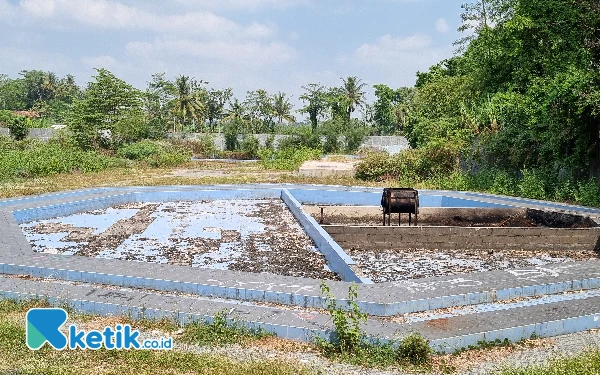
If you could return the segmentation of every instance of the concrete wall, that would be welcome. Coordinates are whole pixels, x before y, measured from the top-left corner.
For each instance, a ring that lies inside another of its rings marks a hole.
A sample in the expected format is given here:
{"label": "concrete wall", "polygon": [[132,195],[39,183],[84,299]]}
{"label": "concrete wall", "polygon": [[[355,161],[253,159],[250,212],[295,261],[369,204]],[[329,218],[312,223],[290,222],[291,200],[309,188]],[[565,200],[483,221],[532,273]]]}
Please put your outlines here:
{"label": "concrete wall", "polygon": [[441,227],[382,227],[330,226],[322,226],[342,248],[354,247],[366,250],[378,250],[439,249],[518,250],[589,251],[600,250],[600,228],[582,229],[530,228],[487,228]]}
{"label": "concrete wall", "polygon": [[[54,136],[57,131],[51,128],[34,128],[29,130],[28,138],[38,139],[43,141],[47,141]],[[9,137],[10,135],[9,129],[5,128],[0,128],[0,135]]]}
{"label": "concrete wall", "polygon": [[[371,137],[366,137],[360,147],[365,147],[387,151],[392,154],[395,154],[410,148],[408,141],[405,137],[393,136],[375,136]],[[213,137],[216,148],[220,150],[225,150],[225,139],[223,134],[186,133],[169,133],[167,136],[180,139],[199,139],[208,136]],[[255,134],[254,136],[258,138],[260,145],[264,147],[266,140],[272,135],[268,134]],[[275,135],[274,144],[277,148],[279,141],[291,137],[288,135]],[[241,135],[237,137],[240,142],[244,139]],[[343,136],[339,139],[343,141]]]}
{"label": "concrete wall", "polygon": [[[365,138],[361,146],[387,151],[392,154],[398,153],[403,150],[409,149],[410,147],[406,138],[395,136],[376,136]],[[225,138],[223,134],[186,133],[168,133],[167,137],[179,139],[200,139],[206,136],[210,136],[214,139],[215,147],[219,150],[225,150]],[[46,141],[53,137],[59,131],[51,128],[45,128],[43,129],[30,129],[28,137]],[[272,135],[268,134],[255,134],[262,146],[264,146],[267,140]],[[274,145],[277,146],[279,141],[291,137],[287,135],[274,135]],[[0,128],[0,135],[5,136],[9,136],[9,129],[5,128]],[[240,142],[244,139],[241,135],[237,137]],[[343,142],[343,137],[340,138]]]}

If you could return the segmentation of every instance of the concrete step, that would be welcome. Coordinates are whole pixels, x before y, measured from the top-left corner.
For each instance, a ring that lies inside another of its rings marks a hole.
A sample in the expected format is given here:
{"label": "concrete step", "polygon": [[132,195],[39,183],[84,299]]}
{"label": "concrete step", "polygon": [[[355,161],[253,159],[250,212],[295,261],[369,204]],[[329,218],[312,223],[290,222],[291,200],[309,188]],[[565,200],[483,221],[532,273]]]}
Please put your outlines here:
{"label": "concrete step", "polygon": [[[264,306],[236,301],[201,298],[187,295],[160,294],[149,291],[112,288],[98,285],[76,285],[69,283],[45,280],[28,280],[0,277],[0,294],[3,298],[20,299],[43,298],[53,305],[62,307],[66,304],[78,312],[89,313],[107,316],[130,316],[135,319],[143,318],[152,319],[166,318],[184,324],[200,320],[209,321],[219,312],[226,311],[228,318],[251,328],[262,328],[283,338],[305,341],[310,341],[316,337],[331,338],[332,324],[328,315],[314,311],[286,308],[282,306]],[[600,327],[600,290],[559,301],[551,300],[509,308],[444,317],[433,315],[425,320],[400,323],[371,318],[362,326],[367,336],[374,340],[397,341],[414,332],[418,332],[430,341],[431,347],[440,352],[450,352],[486,341],[503,340],[517,341],[535,336],[540,337],[551,337]]]}
{"label": "concrete step", "polygon": [[[319,280],[263,274],[191,268],[157,264],[140,263],[134,268],[127,268],[127,262],[73,256],[49,255],[40,256],[33,253],[24,252],[20,255],[5,255],[0,263],[0,274],[17,275],[28,275],[34,277],[53,278],[76,282],[92,283],[125,287],[150,289],[160,291],[189,293],[202,296],[234,299],[242,301],[267,302],[309,308],[322,308],[324,304]],[[366,285],[358,285],[359,306],[367,313],[378,316],[389,316],[435,309],[505,301],[521,297],[530,297],[557,294],[565,292],[600,288],[600,260],[556,264],[512,270],[449,276]],[[347,296],[350,283],[345,282],[327,281],[336,298],[343,301]],[[177,273],[172,273],[173,267],[177,267]]]}

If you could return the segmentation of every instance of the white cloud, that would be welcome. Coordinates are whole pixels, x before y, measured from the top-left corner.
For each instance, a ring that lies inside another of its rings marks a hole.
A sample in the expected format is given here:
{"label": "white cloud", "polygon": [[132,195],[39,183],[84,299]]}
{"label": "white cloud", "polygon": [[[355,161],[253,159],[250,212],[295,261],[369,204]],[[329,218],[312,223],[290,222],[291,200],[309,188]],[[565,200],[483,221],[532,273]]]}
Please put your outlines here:
{"label": "white cloud", "polygon": [[163,59],[171,57],[193,57],[206,61],[224,63],[234,66],[242,66],[250,68],[259,68],[264,66],[273,65],[294,60],[297,56],[297,50],[283,43],[278,42],[262,43],[254,41],[199,41],[188,39],[157,39],[154,43],[140,42],[131,42],[125,47],[128,54],[142,58],[152,58]]}
{"label": "white cloud", "polygon": [[441,33],[447,33],[449,30],[450,29],[448,24],[445,18],[441,18],[437,20],[436,25],[436,30]]}
{"label": "white cloud", "polygon": [[380,38],[377,44],[364,44],[355,51],[354,57],[357,62],[370,65],[373,64],[379,65],[384,64],[397,64],[400,58],[405,58],[410,55],[414,54],[415,51],[421,51],[427,49],[431,44],[431,37],[424,35],[415,35],[407,37],[401,37],[395,38],[388,34]]}
{"label": "white cloud", "polygon": [[204,9],[209,9],[223,11],[256,11],[264,8],[283,9],[295,6],[314,6],[314,0],[176,0],[177,3],[187,6],[201,7]]}
{"label": "white cloud", "polygon": [[452,47],[437,47],[433,45],[431,36],[420,34],[404,37],[394,37],[390,35],[384,35],[375,43],[365,43],[355,50],[353,55],[337,59],[342,69],[351,74],[370,78],[369,84],[384,83],[394,87],[413,85],[415,80],[415,72],[427,70],[430,66],[445,58],[452,56]]}
{"label": "white cloud", "polygon": [[[189,12],[177,14],[160,14],[114,1],[102,0],[21,0],[20,7],[23,13],[34,19],[44,18],[56,20],[61,27],[65,27],[70,23],[107,29],[137,29],[177,35],[189,35],[209,37],[254,38],[264,38],[274,34],[276,27],[255,22],[245,26],[211,12]],[[48,23],[52,28],[57,26],[52,23]]]}

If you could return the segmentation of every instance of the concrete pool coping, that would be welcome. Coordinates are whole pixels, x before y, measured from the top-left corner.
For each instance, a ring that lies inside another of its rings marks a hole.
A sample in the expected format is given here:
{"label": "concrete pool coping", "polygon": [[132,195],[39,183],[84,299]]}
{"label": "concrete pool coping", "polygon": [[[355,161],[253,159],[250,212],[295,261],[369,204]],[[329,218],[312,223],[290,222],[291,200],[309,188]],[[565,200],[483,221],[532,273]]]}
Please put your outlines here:
{"label": "concrete pool coping", "polygon": [[[228,191],[234,196],[254,197],[269,194],[275,197],[285,191],[284,196],[302,218],[303,211],[298,205],[308,202],[344,199],[347,204],[380,199],[381,189],[327,186],[279,185],[262,184],[238,186],[226,185],[170,187],[138,187],[93,189],[0,201],[0,228],[4,235],[0,239],[0,272],[6,274],[19,274],[137,288],[145,288],[166,291],[181,291],[200,295],[321,308],[325,305],[320,293],[319,280],[240,272],[197,269],[189,270],[177,266],[33,253],[18,224],[14,214],[22,221],[30,217],[27,211],[37,210],[44,215],[57,215],[60,209],[89,209],[90,205],[101,205],[103,200],[129,200],[149,191],[167,199],[196,194],[200,190],[205,192]],[[597,260],[592,261],[553,265],[517,270],[484,272],[477,274],[422,279],[413,281],[369,285],[359,284],[360,306],[369,314],[382,316],[447,307],[483,303],[520,297],[559,293],[572,290],[596,288],[600,286],[600,266]],[[330,282],[333,294],[342,301],[347,297],[349,282]],[[351,265],[338,250],[334,241],[324,237],[320,241],[329,245],[331,253],[342,259],[351,272]],[[504,205],[502,197],[494,196],[485,197],[478,196],[478,201]],[[304,217],[318,235],[322,230],[312,218]],[[443,192],[423,191],[421,196],[433,196],[432,203]],[[446,193],[457,199],[465,196],[461,193]],[[534,200],[526,204],[536,208]],[[576,206],[569,206],[569,210],[577,210]]]}

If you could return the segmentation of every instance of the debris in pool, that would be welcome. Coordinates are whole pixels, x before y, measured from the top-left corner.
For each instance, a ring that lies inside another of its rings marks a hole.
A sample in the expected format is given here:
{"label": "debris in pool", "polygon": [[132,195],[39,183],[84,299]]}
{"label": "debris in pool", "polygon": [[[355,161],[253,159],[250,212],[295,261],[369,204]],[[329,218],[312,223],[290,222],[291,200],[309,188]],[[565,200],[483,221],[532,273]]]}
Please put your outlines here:
{"label": "debris in pool", "polygon": [[57,218],[24,223],[21,227],[35,251],[116,259],[175,264],[201,268],[224,269],[302,277],[339,280],[338,276],[329,270],[325,259],[282,201],[277,199],[196,201],[192,202],[134,203]]}

